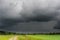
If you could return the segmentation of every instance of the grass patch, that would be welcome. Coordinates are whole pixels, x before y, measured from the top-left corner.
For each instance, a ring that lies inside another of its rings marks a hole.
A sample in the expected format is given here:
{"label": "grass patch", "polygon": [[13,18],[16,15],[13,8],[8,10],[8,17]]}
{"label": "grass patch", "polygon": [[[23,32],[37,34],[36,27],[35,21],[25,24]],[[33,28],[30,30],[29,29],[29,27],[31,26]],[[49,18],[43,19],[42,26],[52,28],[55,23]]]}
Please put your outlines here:
{"label": "grass patch", "polygon": [[25,35],[27,36],[23,35],[0,35],[0,40],[9,40],[11,37],[18,36],[18,40],[60,40],[60,35]]}

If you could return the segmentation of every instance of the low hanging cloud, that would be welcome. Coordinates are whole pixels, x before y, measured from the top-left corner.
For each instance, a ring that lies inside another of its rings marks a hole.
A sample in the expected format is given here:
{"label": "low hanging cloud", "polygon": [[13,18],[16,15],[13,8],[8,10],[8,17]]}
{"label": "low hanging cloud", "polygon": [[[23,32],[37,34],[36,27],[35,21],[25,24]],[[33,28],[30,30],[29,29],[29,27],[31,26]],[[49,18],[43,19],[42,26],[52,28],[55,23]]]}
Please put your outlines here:
{"label": "low hanging cloud", "polygon": [[48,22],[52,20],[56,20],[54,19],[59,20],[60,20],[59,16],[60,18],[60,1],[58,0],[0,0],[0,26],[1,28],[10,27],[15,25],[19,23],[26,22]]}
{"label": "low hanging cloud", "polygon": [[[38,21],[38,20],[42,21],[43,19],[48,20],[52,20],[52,18],[53,18],[58,15],[55,15],[59,13],[58,11],[60,10],[58,9],[59,7],[58,3],[60,3],[55,1],[57,0],[53,1],[55,0],[51,1],[53,0],[49,1],[51,0],[44,0],[46,1],[40,0],[36,1],[38,0],[1,0],[1,2],[0,7],[1,5],[0,10],[1,8],[0,12],[1,18],[12,19],[16,20],[15,19],[19,20],[23,20],[24,21],[28,20],[35,21],[33,20]],[[53,5],[53,3],[54,3],[54,4]]]}

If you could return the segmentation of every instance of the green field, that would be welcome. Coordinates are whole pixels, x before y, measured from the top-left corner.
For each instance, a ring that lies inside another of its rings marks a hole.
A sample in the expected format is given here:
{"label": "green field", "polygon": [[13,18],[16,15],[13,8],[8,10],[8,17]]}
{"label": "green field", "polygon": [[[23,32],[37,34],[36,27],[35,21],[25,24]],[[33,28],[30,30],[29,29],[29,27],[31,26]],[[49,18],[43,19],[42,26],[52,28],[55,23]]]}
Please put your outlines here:
{"label": "green field", "polygon": [[60,35],[25,35],[27,36],[23,35],[0,35],[0,40],[10,40],[8,39],[15,37],[13,36],[18,36],[18,40],[60,40]]}

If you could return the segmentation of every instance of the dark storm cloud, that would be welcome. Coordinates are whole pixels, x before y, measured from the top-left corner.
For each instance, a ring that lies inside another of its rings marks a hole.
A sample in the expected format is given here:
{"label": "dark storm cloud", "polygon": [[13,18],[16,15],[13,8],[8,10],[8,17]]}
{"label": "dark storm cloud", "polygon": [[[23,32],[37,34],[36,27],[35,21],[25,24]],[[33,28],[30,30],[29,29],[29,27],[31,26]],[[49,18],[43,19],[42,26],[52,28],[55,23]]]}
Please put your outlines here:
{"label": "dark storm cloud", "polygon": [[[6,18],[6,19],[13,19],[13,20],[16,20],[17,19],[17,20],[23,20],[23,21],[29,20],[30,21],[31,20],[31,21],[37,21],[40,20],[40,21],[44,19],[44,20],[47,20],[47,21],[51,19],[52,20],[52,18],[54,18],[58,12],[58,10],[55,9],[59,6],[57,5],[58,3],[55,3],[55,1],[53,1],[55,4],[52,4],[51,1],[47,1],[47,0],[43,1],[42,0],[40,1],[40,0],[37,1],[37,0],[29,0],[27,1],[27,0],[23,0],[22,2],[21,0],[12,0],[11,1],[9,0],[7,1],[7,0],[3,0],[1,1],[1,5],[0,5],[1,7],[0,8],[1,10],[0,10],[0,14],[2,18]],[[57,4],[55,5],[55,4]],[[53,6],[54,5],[54,6]]]}
{"label": "dark storm cloud", "polygon": [[[0,0],[0,28],[3,28],[3,29],[6,28],[7,29],[8,28],[9,29],[11,26],[13,30],[15,27],[13,27],[19,24],[20,25],[19,23],[26,23],[26,22],[48,22],[53,20],[54,21],[56,19],[58,20],[60,19],[59,17],[60,17],[60,9],[59,8],[60,8],[60,5],[59,5],[60,1],[59,0]],[[45,25],[45,23],[42,24]],[[42,26],[40,25],[39,27]],[[53,25],[51,25],[52,27]],[[20,26],[18,28],[20,28]],[[48,26],[47,29],[48,29]],[[41,24],[41,23],[40,23]]]}

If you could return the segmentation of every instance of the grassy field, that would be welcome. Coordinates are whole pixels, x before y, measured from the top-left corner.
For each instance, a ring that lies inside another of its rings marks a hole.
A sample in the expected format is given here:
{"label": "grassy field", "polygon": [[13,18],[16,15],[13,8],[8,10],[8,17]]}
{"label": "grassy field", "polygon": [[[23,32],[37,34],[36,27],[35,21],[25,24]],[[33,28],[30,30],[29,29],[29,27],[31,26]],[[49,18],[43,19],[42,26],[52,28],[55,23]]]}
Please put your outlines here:
{"label": "grassy field", "polygon": [[14,36],[18,36],[18,39],[15,40],[60,40],[60,35],[25,35],[27,36],[23,35],[0,35],[0,40],[11,40],[9,39],[16,37]]}

